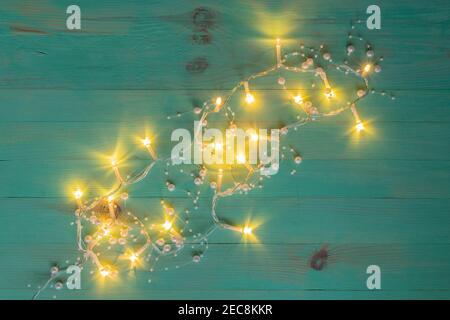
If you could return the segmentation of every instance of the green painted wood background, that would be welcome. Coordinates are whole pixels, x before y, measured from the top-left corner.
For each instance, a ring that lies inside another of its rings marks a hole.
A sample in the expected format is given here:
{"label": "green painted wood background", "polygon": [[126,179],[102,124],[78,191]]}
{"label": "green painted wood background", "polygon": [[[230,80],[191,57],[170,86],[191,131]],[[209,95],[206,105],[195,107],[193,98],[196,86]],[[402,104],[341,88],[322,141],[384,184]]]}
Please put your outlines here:
{"label": "green painted wood background", "polygon": [[[51,264],[71,262],[77,257],[73,219],[73,203],[67,199],[68,184],[73,181],[94,181],[89,190],[92,196],[101,191],[98,185],[110,186],[114,178],[94,154],[112,152],[118,139],[131,150],[138,148],[132,141],[146,127],[154,129],[159,138],[158,151],[164,153],[171,149],[166,135],[175,127],[192,127],[192,117],[168,123],[164,117],[177,111],[191,109],[194,102],[225,92],[244,76],[273,64],[273,39],[279,36],[292,45],[296,41],[312,45],[327,44],[336,56],[342,56],[350,20],[365,17],[365,9],[373,2],[352,0],[228,1],[1,0],[0,9],[0,299],[30,299],[37,287],[46,281]],[[48,289],[41,297],[65,299],[121,298],[126,299],[223,298],[320,299],[349,298],[450,298],[450,196],[449,23],[450,5],[448,1],[393,1],[381,0],[382,30],[363,32],[384,57],[383,72],[372,79],[375,88],[395,92],[396,101],[373,96],[362,104],[361,115],[370,121],[374,133],[355,143],[347,134],[351,121],[350,115],[310,125],[291,137],[305,159],[295,176],[291,178],[289,163],[261,191],[221,202],[220,211],[238,224],[250,215],[265,222],[257,231],[260,243],[242,243],[236,235],[222,230],[213,235],[209,251],[200,264],[158,273],[139,272],[112,285],[100,286],[84,275],[82,291]],[[163,185],[164,176],[159,173],[131,196],[155,209],[161,197],[170,197],[175,205],[186,202],[181,193],[169,194]],[[82,31],[65,30],[66,7],[74,2],[82,9]],[[366,287],[366,266],[378,264],[382,271],[382,291],[369,291]],[[319,272],[308,267],[309,258],[324,246],[329,254],[326,267]],[[265,112],[255,121],[262,126],[275,121],[273,112]],[[205,203],[193,222],[209,222]],[[277,93],[268,87],[258,93],[267,95],[267,109]],[[201,6],[213,14],[207,19],[192,14]],[[143,164],[144,154],[134,157],[134,165]],[[208,30],[209,39],[200,37],[205,26]]]}

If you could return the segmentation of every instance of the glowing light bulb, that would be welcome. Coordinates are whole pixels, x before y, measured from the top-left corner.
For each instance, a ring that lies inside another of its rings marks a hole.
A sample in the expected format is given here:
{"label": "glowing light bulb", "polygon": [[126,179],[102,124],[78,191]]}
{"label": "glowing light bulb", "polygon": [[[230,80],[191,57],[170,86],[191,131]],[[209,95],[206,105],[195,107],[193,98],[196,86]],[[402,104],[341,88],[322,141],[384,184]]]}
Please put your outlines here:
{"label": "glowing light bulb", "polygon": [[372,67],[372,65],[370,64],[366,64],[363,69],[365,73],[367,73],[371,71]]}
{"label": "glowing light bulb", "polygon": [[259,139],[259,138],[258,134],[254,133],[250,135],[252,136],[250,137],[252,141],[258,141]]}
{"label": "glowing light bulb", "polygon": [[129,261],[130,259],[131,263],[135,263],[138,259],[138,256],[134,253],[132,253],[129,257]]}
{"label": "glowing light bulb", "polygon": [[302,104],[303,103],[303,99],[301,95],[299,94],[295,96],[294,97],[294,102],[298,104]]}
{"label": "glowing light bulb", "polygon": [[331,99],[335,97],[336,96],[335,92],[331,89],[327,89],[324,94],[328,99]]}
{"label": "glowing light bulb", "polygon": [[281,45],[280,41],[281,41],[278,37],[276,40],[276,57],[277,65],[278,69],[280,67],[282,63],[281,62]]}
{"label": "glowing light bulb", "polygon": [[364,126],[362,122],[358,122],[355,127],[356,131],[359,132],[363,131],[364,130]]}
{"label": "glowing light bulb", "polygon": [[221,97],[220,96],[216,98],[215,103],[217,107],[220,107],[222,105],[222,101],[223,102]]}
{"label": "glowing light bulb", "polygon": [[246,95],[246,99],[245,99],[248,104],[252,104],[255,100],[254,96],[250,93],[247,93]]}
{"label": "glowing light bulb", "polygon": [[238,154],[236,158],[238,163],[242,164],[246,162],[246,159],[244,154]]}
{"label": "glowing light bulb", "polygon": [[142,141],[143,145],[144,143],[144,146],[148,147],[149,145],[150,147],[151,141],[148,137],[145,137]]}
{"label": "glowing light bulb", "polygon": [[170,221],[166,220],[162,226],[164,229],[168,231],[169,230],[172,228],[172,223]]}
{"label": "glowing light bulb", "polygon": [[145,146],[153,160],[156,160],[157,158],[157,156],[155,150],[152,148],[151,143],[152,143],[150,138],[146,137],[142,140],[143,145]]}
{"label": "glowing light bulb", "polygon": [[113,167],[117,166],[117,160],[114,158],[112,158],[111,161],[111,163]]}
{"label": "glowing light bulb", "polygon": [[75,199],[79,200],[83,196],[83,192],[79,189],[78,189],[74,191],[73,194],[75,198]]}
{"label": "glowing light bulb", "polygon": [[244,81],[243,84],[243,85],[245,92],[246,96],[245,101],[246,99],[247,104],[252,104],[255,100],[254,96],[251,93],[249,87],[249,85],[248,81]]}
{"label": "glowing light bulb", "polygon": [[110,275],[110,271],[106,269],[104,269],[104,268],[100,270],[100,273],[102,277],[106,277]]}
{"label": "glowing light bulb", "polygon": [[114,196],[113,195],[109,195],[111,196],[108,196],[107,200],[108,202],[112,202],[114,200]]}
{"label": "glowing light bulb", "polygon": [[251,227],[246,226],[242,229],[242,233],[245,235],[251,235],[253,230],[252,229]]}
{"label": "glowing light bulb", "polygon": [[222,150],[223,148],[223,144],[221,143],[215,143],[214,146],[216,150]]}

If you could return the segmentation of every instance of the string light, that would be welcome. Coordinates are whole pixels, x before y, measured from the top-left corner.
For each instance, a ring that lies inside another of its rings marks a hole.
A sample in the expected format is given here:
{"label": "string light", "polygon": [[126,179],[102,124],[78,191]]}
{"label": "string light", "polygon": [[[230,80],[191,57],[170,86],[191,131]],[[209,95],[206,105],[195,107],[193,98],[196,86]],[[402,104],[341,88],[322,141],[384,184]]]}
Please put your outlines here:
{"label": "string light", "polygon": [[237,162],[237,163],[242,164],[244,164],[246,162],[246,158],[244,154],[239,154],[236,156]]}
{"label": "string light", "polygon": [[134,253],[131,253],[129,257],[129,259],[132,265],[134,265],[138,260],[138,255]]}
{"label": "string light", "polygon": [[336,95],[334,91],[330,88],[328,89],[326,89],[324,94],[326,98],[331,99],[335,97]]}
{"label": "string light", "polygon": [[111,272],[109,270],[105,269],[101,269],[100,272],[101,276],[103,277],[107,277],[111,275]]}
{"label": "string light", "polygon": [[169,230],[172,228],[172,223],[170,221],[166,220],[163,224],[162,227],[166,230],[168,231]]}
{"label": "string light", "polygon": [[[214,111],[217,112],[218,112],[222,109],[223,103],[222,96],[221,98],[220,96],[215,99],[215,107]],[[203,122],[204,119],[203,118],[201,122]]]}
{"label": "string light", "polygon": [[259,138],[258,134],[254,133],[252,133],[250,137],[252,139],[250,140],[255,142],[259,140]]}
{"label": "string light", "polygon": [[245,235],[251,235],[252,233],[252,228],[248,226],[246,226],[242,229],[242,233]]}
{"label": "string light", "polygon": [[252,104],[255,100],[254,96],[250,93],[248,81],[245,81],[244,84],[244,88],[246,96],[246,100],[247,104]]}
{"label": "string light", "polygon": [[296,94],[298,95],[294,96],[294,102],[297,104],[301,104],[303,103],[303,99],[301,95],[300,94]]}
{"label": "string light", "polygon": [[362,122],[358,122],[355,127],[358,133],[359,132],[360,132],[364,130],[364,126]]}
{"label": "string light", "polygon": [[[116,159],[112,157],[111,162],[117,181],[117,186],[108,194],[85,202],[77,201],[76,215],[77,237],[77,246],[83,257],[78,264],[81,266],[91,259],[103,278],[110,277],[117,273],[112,268],[106,267],[100,262],[98,257],[103,248],[102,244],[106,241],[109,247],[116,246],[124,247],[127,243],[132,243],[136,246],[128,257],[132,265],[145,255],[153,271],[160,256],[177,256],[178,252],[183,249],[185,243],[189,242],[191,246],[198,245],[198,252],[193,255],[191,262],[198,263],[208,247],[208,236],[218,229],[224,229],[238,232],[246,236],[253,235],[254,231],[249,225],[239,226],[230,224],[221,219],[216,211],[219,199],[241,193],[247,193],[262,186],[262,182],[267,178],[261,174],[261,170],[255,170],[247,163],[245,154],[239,154],[236,158],[238,165],[244,165],[248,172],[242,180],[237,180],[231,172],[238,167],[228,166],[227,173],[230,172],[230,185],[223,188],[224,178],[224,168],[206,171],[206,167],[198,177],[201,181],[208,178],[208,172],[212,175],[217,175],[215,181],[209,181],[214,193],[211,200],[211,207],[207,209],[213,219],[213,225],[202,233],[196,233],[187,226],[190,209],[180,213],[163,201],[161,203],[166,214],[171,217],[171,221],[165,220],[163,224],[152,225],[143,221],[131,211],[124,212],[125,208],[123,203],[129,197],[118,196],[125,193],[125,188],[145,179],[157,163],[170,162],[170,157],[158,158],[153,149],[151,140],[146,136],[142,141],[143,146],[147,149],[152,161],[141,171],[134,175],[122,176]],[[230,98],[239,89],[244,89],[246,103],[251,104],[256,101],[250,90],[250,81],[282,71],[297,73],[308,73],[318,76],[325,88],[325,97],[330,100],[336,97],[324,68],[335,70],[358,77],[362,80],[365,86],[362,92],[377,93],[374,89],[369,89],[369,82],[365,75],[373,69],[377,72],[381,71],[380,59],[364,65],[361,72],[361,65],[352,65],[346,61],[340,65],[331,60],[331,54],[323,48],[315,48],[303,46],[298,50],[282,55],[281,40],[276,38],[275,48],[276,64],[268,69],[249,76],[241,81],[223,98],[219,96],[204,102],[202,107],[195,107],[192,114],[200,116],[200,122],[205,125],[209,114],[223,111],[230,128],[235,127],[235,113],[229,104]],[[292,123],[284,124],[280,130],[286,134],[308,123],[325,117],[336,116],[350,109],[354,116],[356,123],[355,127],[358,132],[365,128],[357,111],[357,104],[365,98],[366,94],[358,94],[354,100],[342,105],[335,105],[331,111],[329,105],[325,107],[307,100],[298,94],[291,98],[295,103],[303,106],[298,110],[304,114],[298,115]],[[186,192],[192,198],[193,210],[198,209],[199,191],[185,191],[181,187],[176,189],[179,192]],[[286,79],[279,74],[276,81],[285,91],[289,90]],[[292,149],[291,161],[297,165],[302,162],[302,158]],[[346,52],[355,56],[356,44],[349,44]],[[300,67],[289,62],[292,57],[301,57]],[[78,201],[84,194],[78,189],[72,193]],[[57,275],[53,276],[37,293],[34,297],[38,296]],[[166,185],[169,191],[175,191],[174,183],[166,180]],[[87,223],[91,224],[96,231],[89,233],[89,229],[82,226]],[[223,144],[218,142],[213,145],[215,150],[222,150]],[[260,138],[256,133],[250,136],[250,141],[256,141]],[[191,184],[196,188],[201,188],[202,184]],[[195,134],[195,140],[201,132],[201,128]],[[112,236],[120,233],[118,239]],[[262,164],[257,168],[265,168]],[[374,58],[374,52],[369,57]],[[325,61],[316,61],[323,58]],[[286,158],[282,153],[282,158]]]}
{"label": "string light", "polygon": [[221,188],[223,176],[223,169],[220,168],[218,171],[218,174],[216,188],[216,193],[220,193],[221,192]]}
{"label": "string light", "polygon": [[372,67],[372,65],[370,64],[366,64],[363,69],[365,73],[369,73],[371,71]]}
{"label": "string light", "polygon": [[223,150],[223,144],[221,143],[216,143],[215,142],[214,147],[216,151],[220,151]]}
{"label": "string light", "polygon": [[281,53],[281,41],[278,37],[276,40],[276,64],[277,68],[280,68],[282,64]]}
{"label": "string light", "polygon": [[83,192],[79,189],[78,189],[74,191],[73,194],[74,198],[77,200],[81,199],[83,195]]}
{"label": "string light", "polygon": [[149,138],[147,137],[142,140],[142,141],[145,147],[146,147],[150,146],[151,142]]}
{"label": "string light", "polygon": [[356,124],[355,127],[355,128],[358,133],[364,130],[364,126],[359,116],[359,114],[354,103],[350,107],[350,109],[355,119]]}
{"label": "string light", "polygon": [[157,160],[157,156],[155,150],[152,148],[151,141],[148,137],[145,137],[142,141],[144,145],[149,153],[153,160]]}

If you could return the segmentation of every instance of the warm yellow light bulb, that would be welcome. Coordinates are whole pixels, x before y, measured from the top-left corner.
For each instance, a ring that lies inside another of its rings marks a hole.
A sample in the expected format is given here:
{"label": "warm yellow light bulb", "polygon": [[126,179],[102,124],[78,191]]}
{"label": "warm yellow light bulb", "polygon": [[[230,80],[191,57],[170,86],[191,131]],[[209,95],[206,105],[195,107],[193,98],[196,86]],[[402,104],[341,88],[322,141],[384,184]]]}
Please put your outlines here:
{"label": "warm yellow light bulb", "polygon": [[242,164],[246,162],[246,159],[244,154],[238,154],[236,158],[238,163]]}
{"label": "warm yellow light bulb", "polygon": [[112,195],[111,195],[107,197],[108,202],[112,202],[114,200],[114,196]]}
{"label": "warm yellow light bulb", "polygon": [[298,104],[302,104],[303,103],[303,99],[301,95],[299,94],[295,96],[294,97],[294,102]]}
{"label": "warm yellow light bulb", "polygon": [[75,198],[76,199],[78,200],[79,199],[83,196],[83,192],[79,189],[78,189],[74,191],[73,194]]}
{"label": "warm yellow light bulb", "polygon": [[117,160],[114,158],[112,158],[111,161],[112,166],[115,167],[117,164]]}
{"label": "warm yellow light bulb", "polygon": [[216,150],[222,150],[223,148],[223,144],[221,143],[215,143],[214,146]]}
{"label": "warm yellow light bulb", "polygon": [[150,147],[151,141],[148,137],[145,137],[142,141],[143,145],[144,143],[144,146],[148,147],[149,145]]}
{"label": "warm yellow light bulb", "polygon": [[254,133],[252,134],[251,135],[251,140],[254,141],[258,141],[259,139],[259,138],[258,134]]}
{"label": "warm yellow light bulb", "polygon": [[133,263],[134,263],[138,260],[138,256],[134,253],[133,253],[129,256],[129,260]]}
{"label": "warm yellow light bulb", "polygon": [[246,226],[242,229],[242,233],[245,235],[251,235],[253,230],[252,229],[251,227]]}
{"label": "warm yellow light bulb", "polygon": [[170,221],[166,220],[162,226],[165,230],[170,230],[172,227],[172,223]]}
{"label": "warm yellow light bulb", "polygon": [[360,132],[364,130],[364,126],[362,122],[358,122],[355,127],[357,132]]}
{"label": "warm yellow light bulb", "polygon": [[367,73],[371,71],[372,67],[372,65],[370,64],[366,64],[363,69],[365,73]]}
{"label": "warm yellow light bulb", "polygon": [[250,93],[247,93],[246,95],[246,99],[245,99],[248,104],[252,104],[255,100],[254,96]]}
{"label": "warm yellow light bulb", "polygon": [[223,101],[222,102],[222,98],[220,96],[216,98],[215,103],[217,107],[221,106]]}
{"label": "warm yellow light bulb", "polygon": [[327,89],[324,94],[328,99],[331,99],[335,97],[336,96],[335,92],[331,89]]}
{"label": "warm yellow light bulb", "polygon": [[103,269],[100,270],[100,273],[102,277],[106,277],[110,275],[110,271],[107,271],[109,270],[103,268]]}

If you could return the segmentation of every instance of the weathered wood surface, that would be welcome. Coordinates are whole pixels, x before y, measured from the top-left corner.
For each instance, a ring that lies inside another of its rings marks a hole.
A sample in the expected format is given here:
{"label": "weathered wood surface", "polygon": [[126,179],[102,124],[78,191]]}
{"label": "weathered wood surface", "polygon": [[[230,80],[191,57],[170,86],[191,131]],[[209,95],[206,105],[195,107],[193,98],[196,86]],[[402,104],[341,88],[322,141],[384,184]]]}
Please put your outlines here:
{"label": "weathered wood surface", "polygon": [[[123,153],[132,152],[129,170],[142,166],[147,160],[133,140],[147,127],[159,134],[158,151],[165,154],[171,149],[167,134],[175,127],[192,127],[192,118],[165,121],[166,116],[192,108],[194,103],[224,92],[242,78],[273,63],[273,39],[280,36],[288,47],[301,42],[312,45],[327,44],[336,56],[342,56],[350,20],[363,17],[370,1],[219,1],[215,2],[87,0],[75,1],[82,8],[82,31],[72,32],[65,29],[66,3],[47,0],[19,1],[3,0],[0,6],[0,278],[0,297],[28,299],[46,279],[52,263],[76,259],[75,230],[72,222],[73,203],[67,200],[68,188],[73,181],[97,181],[88,189],[93,195],[112,184],[113,178],[97,155],[112,153],[119,139]],[[174,270],[152,273],[140,272],[105,288],[83,277],[83,291],[58,291],[57,298],[326,298],[450,298],[450,145],[449,26],[450,4],[446,1],[418,1],[378,1],[382,11],[382,30],[363,32],[385,59],[382,73],[372,80],[377,89],[395,92],[396,101],[372,96],[362,105],[361,115],[370,121],[373,133],[356,142],[347,133],[352,120],[348,114],[302,128],[292,139],[305,159],[295,177],[289,175],[289,163],[263,189],[246,196],[221,201],[220,212],[238,223],[250,215],[264,222],[257,231],[259,243],[242,243],[238,236],[224,232],[214,233],[206,258],[201,263]],[[182,207],[187,200],[180,194],[169,193],[164,186],[164,174],[156,173],[132,194],[134,206],[156,207],[160,197],[170,197],[173,203]],[[281,112],[275,112],[279,93],[274,85],[266,84],[257,90],[265,98],[265,107],[252,114],[244,114],[244,122],[267,127],[284,120]],[[366,289],[366,266],[377,263],[382,268],[382,290],[374,292]],[[328,264],[321,270],[310,269],[310,257],[320,249],[328,251]],[[208,224],[208,194],[203,195],[198,216],[191,223]],[[205,8],[210,16],[195,15],[197,8]],[[51,298],[56,292],[50,289],[42,297]],[[309,85],[298,82],[298,89],[306,89]]]}

